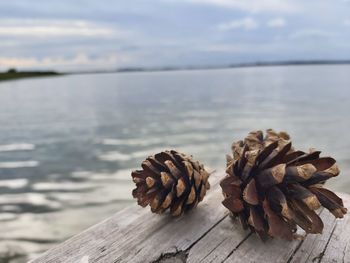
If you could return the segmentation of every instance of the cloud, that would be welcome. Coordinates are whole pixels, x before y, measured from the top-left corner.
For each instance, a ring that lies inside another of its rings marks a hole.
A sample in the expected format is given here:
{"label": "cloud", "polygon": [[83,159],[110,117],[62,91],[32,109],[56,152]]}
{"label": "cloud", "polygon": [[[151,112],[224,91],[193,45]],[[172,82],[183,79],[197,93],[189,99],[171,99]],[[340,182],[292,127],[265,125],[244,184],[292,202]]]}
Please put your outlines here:
{"label": "cloud", "polygon": [[272,19],[267,22],[267,26],[270,27],[283,27],[287,24],[286,23],[285,19],[281,18],[276,18]]}
{"label": "cloud", "polygon": [[329,38],[334,36],[334,33],[332,32],[316,29],[304,29],[295,32],[289,35],[289,38],[291,39],[295,39],[312,38]]}
{"label": "cloud", "polygon": [[197,47],[197,50],[208,52],[230,53],[243,54],[257,54],[264,53],[273,52],[277,50],[283,50],[287,48],[288,47],[277,45],[279,44],[273,43],[254,43],[244,42],[246,43],[224,44],[216,44],[199,47]]}
{"label": "cloud", "polygon": [[125,36],[128,32],[120,30],[115,27],[106,26],[81,20],[48,20],[40,19],[42,20],[26,19],[0,19],[0,36],[30,37],[104,37]]}
{"label": "cloud", "polygon": [[[11,66],[21,68],[69,70],[68,68],[76,70],[87,69],[125,67],[133,66],[204,65],[260,60],[278,59],[283,58],[294,59],[301,58],[305,59],[312,58],[313,54],[318,57],[329,56],[331,51],[337,56],[349,57],[349,36],[344,30],[350,29],[349,5],[339,1],[265,0],[137,0],[133,1],[121,0],[115,5],[112,0],[90,1],[50,1],[40,0],[34,1],[13,0],[0,2],[0,10],[4,10],[0,16],[0,67],[7,68]],[[327,9],[327,20],[323,15]],[[201,47],[202,51],[197,51],[197,47]]]}
{"label": "cloud", "polygon": [[254,13],[261,12],[275,12],[292,13],[297,12],[300,8],[294,1],[284,0],[162,0],[164,1],[181,2],[179,1],[195,4],[210,5],[218,7],[238,9]]}
{"label": "cloud", "polygon": [[239,29],[241,28],[247,30],[252,30],[258,28],[259,25],[257,21],[254,19],[250,17],[247,17],[242,19],[236,20],[234,20],[224,23],[218,25],[218,29],[221,31],[226,31],[235,29]]}

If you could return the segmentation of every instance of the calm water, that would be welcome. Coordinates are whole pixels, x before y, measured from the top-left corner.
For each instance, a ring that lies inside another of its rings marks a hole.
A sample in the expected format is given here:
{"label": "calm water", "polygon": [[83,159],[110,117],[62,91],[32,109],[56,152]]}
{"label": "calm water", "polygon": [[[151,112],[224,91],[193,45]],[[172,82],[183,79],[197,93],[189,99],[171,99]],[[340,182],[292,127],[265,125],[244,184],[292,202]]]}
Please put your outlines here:
{"label": "calm water", "polygon": [[[30,79],[0,83],[0,255],[6,253],[35,256],[44,250],[112,214],[132,202],[130,192],[133,187],[130,178],[130,171],[138,166],[146,156],[164,149],[175,148],[192,155],[214,169],[224,169],[225,153],[229,153],[231,142],[241,138],[250,130],[272,128],[289,131],[296,147],[306,150],[310,147],[316,147],[328,155],[334,156],[338,161],[342,170],[340,177],[329,184],[333,189],[350,193],[350,66],[300,66],[296,67],[268,67],[233,69],[143,73],[86,75],[77,75],[52,78]],[[13,262],[20,262],[26,258],[22,257]]]}

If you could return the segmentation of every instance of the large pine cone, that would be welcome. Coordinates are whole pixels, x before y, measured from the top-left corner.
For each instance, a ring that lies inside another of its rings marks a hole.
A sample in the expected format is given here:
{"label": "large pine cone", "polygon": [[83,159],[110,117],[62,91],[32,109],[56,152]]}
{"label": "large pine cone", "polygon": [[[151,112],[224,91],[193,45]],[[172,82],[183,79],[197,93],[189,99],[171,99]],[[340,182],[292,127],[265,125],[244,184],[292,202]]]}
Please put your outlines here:
{"label": "large pine cone", "polygon": [[227,175],[220,183],[225,198],[222,204],[239,218],[244,228],[250,227],[252,231],[257,233],[261,239],[265,240],[268,236],[283,238],[289,240],[293,239],[298,225],[308,233],[321,233],[323,229],[323,222],[315,211],[322,206],[326,208],[337,218],[342,218],[347,211],[343,204],[342,199],[328,189],[323,188],[324,182],[330,178],[337,176],[340,172],[335,160],[330,157],[319,157],[320,152],[311,149],[309,153],[293,150],[289,135],[284,132],[277,133],[270,129],[264,138],[262,131],[251,132],[244,140],[232,144],[233,157],[227,156]]}
{"label": "large pine cone", "polygon": [[132,176],[133,180],[136,184],[136,188],[132,192],[134,198],[137,198],[138,204],[145,208],[149,204],[152,212],[159,213],[163,213],[166,209],[170,208],[170,213],[174,216],[178,216],[188,210],[197,206],[198,202],[202,201],[207,189],[210,187],[208,180],[209,174],[199,162],[193,160],[191,156],[186,155],[173,150],[169,151],[165,151],[149,157],[142,163],[143,170],[132,171]]}

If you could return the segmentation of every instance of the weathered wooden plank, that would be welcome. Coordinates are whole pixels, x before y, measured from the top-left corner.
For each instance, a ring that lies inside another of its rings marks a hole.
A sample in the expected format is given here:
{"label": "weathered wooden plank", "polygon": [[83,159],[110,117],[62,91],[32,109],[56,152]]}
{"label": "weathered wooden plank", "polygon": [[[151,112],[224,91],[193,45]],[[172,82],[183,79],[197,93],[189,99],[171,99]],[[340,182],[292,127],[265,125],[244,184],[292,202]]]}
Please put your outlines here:
{"label": "weathered wooden plank", "polygon": [[240,223],[235,220],[230,217],[232,216],[227,216],[224,220],[217,225],[204,237],[191,248],[188,254],[187,263],[208,262],[223,262],[236,247],[251,234],[250,231],[244,231],[242,228]]}
{"label": "weathered wooden plank", "polygon": [[123,239],[125,231],[128,227],[136,225],[140,218],[147,216],[148,211],[140,209],[135,205],[123,209],[123,213],[118,213],[113,217],[103,221],[78,235],[53,248],[37,259],[36,259],[31,262],[80,262],[80,259],[85,258],[89,258],[91,254],[98,254],[103,252],[104,247],[104,243],[111,239],[119,240]]}
{"label": "weathered wooden plank", "polygon": [[[319,257],[319,262],[323,262],[327,263],[332,262],[336,263],[340,262],[345,263],[350,262],[350,217],[347,213],[343,220],[337,220],[333,230],[332,234],[324,251]],[[345,207],[350,208],[350,196],[345,194],[340,194],[344,202]]]}
{"label": "weathered wooden plank", "polygon": [[162,258],[162,255],[170,254],[174,254],[185,251],[210,230],[220,221],[225,217],[225,208],[217,205],[221,202],[222,198],[221,191],[218,190],[218,184],[213,184],[213,190],[198,207],[198,208],[190,212],[185,216],[176,219],[167,217],[168,224],[167,224],[153,232],[149,232],[145,235],[132,235],[130,240],[127,240],[127,244],[123,244],[124,249],[117,249],[113,248],[109,251],[107,251],[106,257],[101,258],[98,262],[151,262]]}
{"label": "weathered wooden plank", "polygon": [[223,262],[283,262],[287,262],[297,248],[301,241],[299,240],[288,241],[279,239],[275,239],[269,240],[264,243],[254,234],[249,236],[240,246],[233,250],[228,258]]}
{"label": "weathered wooden plank", "polygon": [[190,211],[186,216],[174,219],[167,215],[156,215],[151,213],[146,209],[134,206],[116,214],[111,218],[97,225],[65,242],[59,246],[50,250],[42,256],[32,262],[38,263],[39,262],[79,262],[83,259],[89,262],[151,262],[161,258],[165,253],[176,253],[179,251],[186,250],[226,216],[224,207],[219,205],[222,199],[222,195],[219,189],[218,182],[223,175],[216,173],[211,176],[212,189],[194,211]]}
{"label": "weathered wooden plank", "polygon": [[325,249],[329,239],[331,237],[333,228],[334,228],[336,221],[335,217],[326,209],[323,209],[320,215],[321,218],[324,223],[323,235],[318,235],[308,234],[305,238],[301,243],[300,247],[296,250],[288,262],[292,263],[315,262]]}
{"label": "weathered wooden plank", "polygon": [[[323,234],[321,235],[307,235],[303,241],[296,241],[297,244],[286,243],[283,249],[276,250],[276,245],[280,248],[281,244],[277,239],[277,244],[268,244],[272,241],[267,241],[267,244],[258,243],[256,247],[252,247],[252,254],[247,253],[247,258],[243,258],[245,262],[269,262],[270,259],[273,262],[317,262],[319,257],[324,251],[334,228],[336,220],[332,214],[327,210],[325,209],[320,212],[320,216],[325,224]],[[241,255],[234,254],[235,250],[244,242],[244,240],[249,234],[242,230],[239,223],[233,223],[229,216],[214,228],[189,251],[187,262],[223,262],[232,252],[232,257],[228,258],[228,262],[235,261],[240,262],[241,258]],[[267,253],[261,253],[261,251],[266,252]]]}
{"label": "weathered wooden plank", "polygon": [[[233,250],[231,256],[227,258],[226,262],[318,262],[322,258],[330,239],[334,239],[333,232],[336,224],[342,225],[347,223],[349,216],[346,215],[347,220],[335,220],[334,216],[329,211],[325,209],[320,214],[325,226],[322,235],[307,235],[303,241],[296,240],[291,242],[275,239],[277,240],[270,240],[263,244],[255,235],[251,236],[238,247]],[[349,239],[341,238],[344,240],[341,252],[346,250],[346,244],[349,244]],[[342,194],[347,207],[349,204],[350,196]],[[350,236],[350,226],[345,235],[342,231],[343,236],[344,235]],[[333,261],[324,261],[328,263]],[[339,263],[343,261],[335,261]]]}
{"label": "weathered wooden plank", "polygon": [[[291,242],[275,239],[262,243],[255,235],[243,230],[238,222],[233,222],[226,209],[221,205],[222,195],[218,183],[223,174],[215,173],[211,179],[212,188],[202,203],[194,210],[179,218],[173,218],[167,215],[160,216],[153,214],[148,210],[134,205],[116,214],[109,219],[68,240],[59,246],[50,250],[42,256],[32,262],[36,263],[47,262],[79,262],[89,263],[96,262],[159,262],[168,263],[173,262],[278,262],[350,262],[349,256],[350,230],[350,220],[347,214],[344,220],[336,220],[325,208],[320,214],[325,224],[323,235],[308,235],[303,241],[295,240]],[[346,206],[350,207],[350,195],[342,195]]]}

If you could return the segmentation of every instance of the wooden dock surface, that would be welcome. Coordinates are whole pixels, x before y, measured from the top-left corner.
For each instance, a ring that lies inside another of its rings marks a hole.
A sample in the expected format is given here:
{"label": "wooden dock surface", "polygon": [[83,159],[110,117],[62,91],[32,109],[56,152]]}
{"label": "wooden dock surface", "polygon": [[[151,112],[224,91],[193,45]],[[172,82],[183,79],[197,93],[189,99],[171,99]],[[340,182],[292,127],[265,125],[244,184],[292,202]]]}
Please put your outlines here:
{"label": "wooden dock surface", "polygon": [[[83,263],[152,262],[165,262],[169,263],[186,262],[192,263],[199,262],[285,262],[292,263],[309,262],[313,263],[320,262],[341,262],[345,263],[350,262],[350,217],[348,213],[342,220],[336,220],[326,208],[319,213],[325,225],[322,235],[308,235],[302,240],[287,241],[274,239],[263,243],[255,235],[241,229],[241,225],[230,217],[226,208],[221,205],[223,197],[218,183],[223,174],[216,173],[211,176],[211,189],[198,207],[179,218],[173,218],[168,215],[159,215],[153,214],[147,209],[134,205],[127,208],[117,213],[110,218],[94,226],[48,251],[31,263]],[[346,207],[350,207],[350,195],[340,194]]]}

